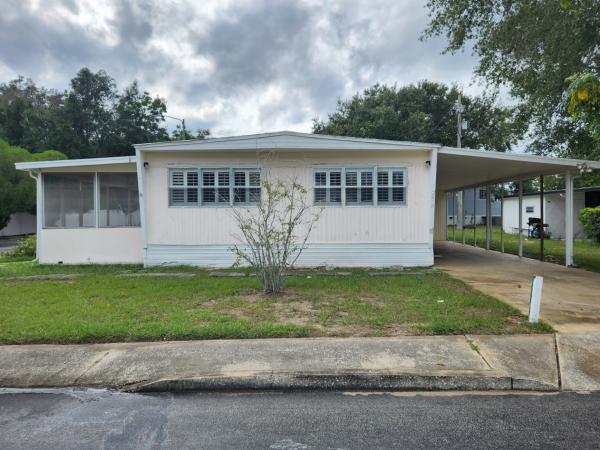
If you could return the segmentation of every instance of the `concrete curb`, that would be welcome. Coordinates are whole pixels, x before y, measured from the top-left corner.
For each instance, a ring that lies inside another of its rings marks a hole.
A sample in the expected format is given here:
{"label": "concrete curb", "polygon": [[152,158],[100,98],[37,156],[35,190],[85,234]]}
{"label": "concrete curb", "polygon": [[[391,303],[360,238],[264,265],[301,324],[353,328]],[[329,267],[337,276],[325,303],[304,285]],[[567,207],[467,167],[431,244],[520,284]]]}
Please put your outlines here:
{"label": "concrete curb", "polygon": [[263,390],[288,391],[300,390],[413,391],[485,390],[520,391],[600,390],[600,385],[591,382],[600,379],[596,355],[600,345],[600,334],[593,336],[559,336],[557,349],[554,335],[478,336],[448,336],[381,338],[321,338],[159,342],[69,345],[44,345],[0,346],[0,387],[15,388],[82,387],[118,389],[127,392],[234,391]]}
{"label": "concrete curb", "polygon": [[[400,371],[355,371],[324,373],[314,372],[277,372],[245,373],[184,378],[166,378],[119,387],[123,392],[171,392],[202,391],[206,392],[267,390],[282,391],[321,390],[346,390],[369,391],[392,390],[406,391],[491,390],[512,390],[514,385],[513,378],[503,372],[491,370],[489,371]],[[528,390],[553,390],[554,387],[533,383]]]}

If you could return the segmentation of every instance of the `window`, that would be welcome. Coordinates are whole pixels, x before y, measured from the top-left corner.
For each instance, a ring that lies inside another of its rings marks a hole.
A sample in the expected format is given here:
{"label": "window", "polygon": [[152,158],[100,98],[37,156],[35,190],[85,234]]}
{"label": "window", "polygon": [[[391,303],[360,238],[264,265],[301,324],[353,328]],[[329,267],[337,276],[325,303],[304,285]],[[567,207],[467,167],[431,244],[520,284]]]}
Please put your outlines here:
{"label": "window", "polygon": [[44,228],[69,228],[96,227],[96,215],[94,201],[95,173],[45,173],[43,177],[44,201]]}
{"label": "window", "polygon": [[534,213],[534,206],[526,206],[526,213]]}
{"label": "window", "polygon": [[100,193],[98,223],[99,227],[125,227],[140,226],[140,220],[139,201],[137,177],[136,173],[98,173],[98,182]]}
{"label": "window", "polygon": [[342,169],[320,169],[314,172],[314,204],[318,205],[331,204],[342,204]]}
{"label": "window", "polygon": [[486,199],[487,197],[487,193],[486,189],[481,188],[479,191],[479,199]]}
{"label": "window", "polygon": [[255,170],[234,170],[233,173],[234,182],[233,195],[233,204],[256,204],[260,202],[260,195],[261,191],[260,184],[260,172]]}
{"label": "window", "polygon": [[195,169],[178,169],[176,170],[171,170],[169,180],[169,204],[173,206],[177,206],[198,205],[198,171]]}
{"label": "window", "polygon": [[385,169],[379,168],[377,171],[377,203],[383,205],[400,205],[405,204],[406,190],[405,180],[406,178],[404,169]]}
{"label": "window", "polygon": [[223,168],[221,169],[174,169],[170,170],[169,199],[170,206],[194,206],[198,205],[207,206],[245,205],[259,204],[261,196],[261,186],[260,171],[256,169],[235,169]]}
{"label": "window", "polygon": [[373,168],[367,169],[357,168],[323,169],[319,168],[314,170],[314,205],[404,205],[406,200],[406,170],[402,168]]}
{"label": "window", "polygon": [[221,170],[202,170],[202,204],[209,205],[217,205],[221,204],[228,205],[230,204],[230,173],[228,169]]}
{"label": "window", "polygon": [[346,189],[345,187],[346,201],[346,205],[367,204],[373,204],[373,170],[371,169],[366,170],[350,169],[346,169],[345,172]]}

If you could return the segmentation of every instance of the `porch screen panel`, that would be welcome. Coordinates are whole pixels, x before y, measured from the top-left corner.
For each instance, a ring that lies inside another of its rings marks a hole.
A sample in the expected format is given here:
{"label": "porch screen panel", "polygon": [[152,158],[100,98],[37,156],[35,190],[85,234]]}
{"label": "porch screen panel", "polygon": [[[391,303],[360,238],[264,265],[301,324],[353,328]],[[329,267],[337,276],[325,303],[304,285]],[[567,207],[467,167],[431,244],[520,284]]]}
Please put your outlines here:
{"label": "porch screen panel", "polygon": [[94,204],[94,173],[47,173],[43,175],[44,197],[44,228],[70,228],[95,227],[96,223]]}
{"label": "porch screen panel", "polygon": [[137,177],[136,173],[99,173],[98,178],[100,194],[99,227],[136,227],[140,225],[139,199]]}

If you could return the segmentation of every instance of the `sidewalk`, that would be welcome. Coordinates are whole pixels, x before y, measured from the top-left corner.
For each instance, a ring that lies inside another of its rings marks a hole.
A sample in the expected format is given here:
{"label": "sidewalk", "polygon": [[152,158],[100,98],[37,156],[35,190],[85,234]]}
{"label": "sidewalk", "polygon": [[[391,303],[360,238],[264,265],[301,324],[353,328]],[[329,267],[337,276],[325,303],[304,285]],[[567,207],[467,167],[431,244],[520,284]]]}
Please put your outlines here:
{"label": "sidewalk", "polygon": [[600,390],[600,334],[592,335],[456,336],[412,336],[392,338],[332,338],[199,341],[75,345],[42,345],[0,346],[0,387],[20,388],[81,386],[114,388],[128,391],[195,390],[302,389],[411,390]]}

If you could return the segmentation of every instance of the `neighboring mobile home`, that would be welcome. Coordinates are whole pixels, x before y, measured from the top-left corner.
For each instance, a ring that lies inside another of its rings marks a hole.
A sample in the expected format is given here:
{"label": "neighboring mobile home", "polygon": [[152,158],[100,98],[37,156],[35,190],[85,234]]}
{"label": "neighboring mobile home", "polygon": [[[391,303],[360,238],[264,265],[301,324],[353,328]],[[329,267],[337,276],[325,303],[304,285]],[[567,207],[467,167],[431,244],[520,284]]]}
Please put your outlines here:
{"label": "neighboring mobile home", "polygon": [[[565,239],[565,190],[552,190],[544,193],[544,217],[543,222],[548,225],[547,231],[552,238],[559,239]],[[573,197],[573,210],[574,238],[585,238],[582,226],[578,218],[579,211],[586,207],[595,207],[600,205],[600,187],[574,188]],[[517,234],[519,229],[519,205],[518,196],[504,197],[503,228],[506,233]],[[526,232],[528,228],[528,222],[530,218],[541,218],[540,193],[528,193],[523,195],[522,210],[522,229]]]}
{"label": "neighboring mobile home", "polygon": [[[261,182],[268,177],[273,180],[295,178],[307,188],[315,207],[324,208],[298,264],[308,266],[328,265],[345,266],[429,266],[433,264],[433,241],[444,237],[447,217],[445,192],[463,187],[484,185],[488,182],[514,179],[522,175],[560,173],[577,170],[579,161],[450,148],[431,144],[317,135],[291,132],[279,132],[236,137],[140,144],[136,145],[136,156],[77,160],[17,163],[17,168],[30,171],[37,176],[38,211],[37,216],[38,258],[41,263],[142,263],[146,265],[181,264],[224,267],[233,264],[234,257],[230,249],[237,231],[231,208],[251,208],[261,199]],[[600,168],[600,163],[588,162],[590,168]]]}

